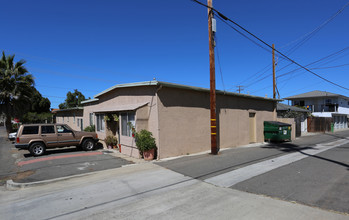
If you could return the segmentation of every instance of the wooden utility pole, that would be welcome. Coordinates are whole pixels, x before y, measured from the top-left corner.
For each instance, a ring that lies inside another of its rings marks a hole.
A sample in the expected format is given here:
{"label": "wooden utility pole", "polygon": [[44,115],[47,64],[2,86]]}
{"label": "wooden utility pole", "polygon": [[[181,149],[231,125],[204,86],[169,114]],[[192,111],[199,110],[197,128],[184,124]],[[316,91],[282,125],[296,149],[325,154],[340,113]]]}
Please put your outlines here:
{"label": "wooden utility pole", "polygon": [[217,138],[216,117],[216,96],[215,75],[215,69],[214,48],[214,35],[212,29],[212,20],[213,16],[212,5],[212,0],[207,0],[208,10],[208,21],[209,43],[209,47],[210,69],[210,104],[211,136],[211,154],[215,155],[218,153],[217,146],[217,141],[216,136]]}
{"label": "wooden utility pole", "polygon": [[276,45],[272,44],[272,55],[273,71],[273,99],[276,99],[276,86],[275,71],[275,46]]}
{"label": "wooden utility pole", "polygon": [[237,90],[240,94],[243,89],[242,87],[245,87],[241,85],[238,85],[240,86],[236,86],[239,88]]}

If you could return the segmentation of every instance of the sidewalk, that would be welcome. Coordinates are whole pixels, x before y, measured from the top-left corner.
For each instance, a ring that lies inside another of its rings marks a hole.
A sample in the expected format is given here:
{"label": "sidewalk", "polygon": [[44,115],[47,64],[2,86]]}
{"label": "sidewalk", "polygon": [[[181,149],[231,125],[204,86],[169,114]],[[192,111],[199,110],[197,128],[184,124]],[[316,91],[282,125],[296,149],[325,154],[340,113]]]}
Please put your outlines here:
{"label": "sidewalk", "polygon": [[[340,220],[349,219],[348,215],[337,213],[303,205],[239,191],[227,188],[219,187],[194,179],[179,174],[151,163],[128,166],[121,169],[104,171],[81,177],[32,188],[30,190],[10,191],[0,192],[0,214],[6,219],[85,219],[191,219],[240,219],[244,220],[263,219],[302,219],[306,220],[313,219]],[[44,201],[40,210],[36,209],[38,200]],[[18,207],[23,207],[13,212],[14,203]],[[20,200],[17,198],[26,198]]]}

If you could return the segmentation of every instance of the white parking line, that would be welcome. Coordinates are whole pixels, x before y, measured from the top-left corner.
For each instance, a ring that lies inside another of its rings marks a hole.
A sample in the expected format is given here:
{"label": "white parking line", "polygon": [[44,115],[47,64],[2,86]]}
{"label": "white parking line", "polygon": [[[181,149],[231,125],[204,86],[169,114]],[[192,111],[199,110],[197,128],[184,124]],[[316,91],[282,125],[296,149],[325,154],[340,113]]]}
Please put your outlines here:
{"label": "white parking line", "polygon": [[349,143],[349,140],[345,139],[341,139],[336,141],[324,144],[318,144],[311,149],[301,150],[300,152],[296,152],[268,160],[258,163],[247,166],[239,169],[206,179],[205,182],[213,184],[217,186],[224,187],[230,187],[238,183],[259,175],[263,174],[274,169],[284,166],[307,157],[310,155],[315,155],[333,148]]}

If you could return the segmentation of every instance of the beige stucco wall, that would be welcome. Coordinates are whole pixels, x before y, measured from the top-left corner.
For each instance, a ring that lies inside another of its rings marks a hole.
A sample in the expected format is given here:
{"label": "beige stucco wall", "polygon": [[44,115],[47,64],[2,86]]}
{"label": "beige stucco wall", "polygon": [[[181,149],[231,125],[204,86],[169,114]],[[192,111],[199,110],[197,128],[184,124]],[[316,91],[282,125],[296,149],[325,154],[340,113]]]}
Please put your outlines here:
{"label": "beige stucco wall", "polygon": [[[210,122],[209,93],[182,89],[164,87],[158,93],[160,146],[159,153],[160,158],[189,154],[210,150]],[[217,137],[219,146],[222,148],[243,145],[250,143],[250,134],[249,113],[255,113],[256,127],[256,142],[264,142],[263,127],[263,122],[267,120],[273,120],[274,116],[274,105],[272,101],[260,100],[255,99],[224,95],[217,95],[217,123],[219,136]]]}
{"label": "beige stucco wall", "polygon": [[[128,105],[133,104],[138,104],[149,103],[135,110],[136,130],[138,131],[141,129],[146,129],[152,132],[156,140],[159,140],[158,133],[158,129],[157,122],[158,120],[156,96],[156,86],[145,86],[143,87],[119,88],[103,95],[98,97],[99,101],[84,105],[84,114],[83,118],[86,123],[84,125],[85,127],[89,125],[89,113],[97,113],[106,109],[110,109],[114,106],[115,107]],[[120,132],[119,142],[121,145],[121,149],[122,153],[135,157],[139,157],[139,153],[136,147],[134,138],[121,135],[121,131]],[[97,132],[100,139],[104,140],[106,136],[107,130],[106,128],[104,132]],[[119,126],[121,130],[121,128],[121,116],[119,120]],[[94,123],[96,126],[96,117],[94,114]]]}
{"label": "beige stucco wall", "polygon": [[[269,121],[273,120],[274,116],[274,103],[271,101],[261,100],[249,98],[221,95],[217,95],[217,112],[219,112],[219,116],[218,120],[219,126],[219,143],[221,148],[226,148],[244,145],[251,143],[250,136],[250,129],[255,129],[255,141],[251,142],[264,142],[264,121]],[[255,128],[251,128],[249,123],[250,113],[255,114]]]}
{"label": "beige stucco wall", "polygon": [[293,118],[277,118],[277,121],[285,123],[291,124],[292,129],[291,132],[291,140],[295,140],[296,136],[296,135],[295,119]]}
{"label": "beige stucco wall", "polygon": [[[78,124],[77,120],[79,119],[83,119],[83,110],[73,110],[71,111],[65,111],[57,112],[56,115],[56,122],[58,123],[62,123],[66,124],[72,128],[74,130],[79,131],[81,130]],[[84,124],[84,121],[83,122]]]}

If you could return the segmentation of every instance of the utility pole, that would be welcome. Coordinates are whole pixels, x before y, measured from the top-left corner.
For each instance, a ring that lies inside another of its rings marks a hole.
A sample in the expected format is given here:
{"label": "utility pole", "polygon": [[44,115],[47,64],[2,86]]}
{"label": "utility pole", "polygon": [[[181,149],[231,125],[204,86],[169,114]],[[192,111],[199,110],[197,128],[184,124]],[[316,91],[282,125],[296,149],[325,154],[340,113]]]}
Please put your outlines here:
{"label": "utility pole", "polygon": [[275,71],[275,46],[276,45],[272,44],[272,54],[273,70],[273,99],[276,99],[276,86]]}
{"label": "utility pole", "polygon": [[239,88],[237,90],[240,94],[243,89],[242,87],[245,87],[241,85],[237,86],[235,86]]}
{"label": "utility pole", "polygon": [[210,76],[210,104],[211,136],[211,154],[216,155],[217,155],[218,152],[217,147],[217,141],[216,136],[217,138],[216,117],[216,96],[215,75],[215,69],[214,48],[214,38],[212,20],[213,20],[212,1],[213,0],[207,0],[208,10],[208,24],[209,40],[209,44]]}

